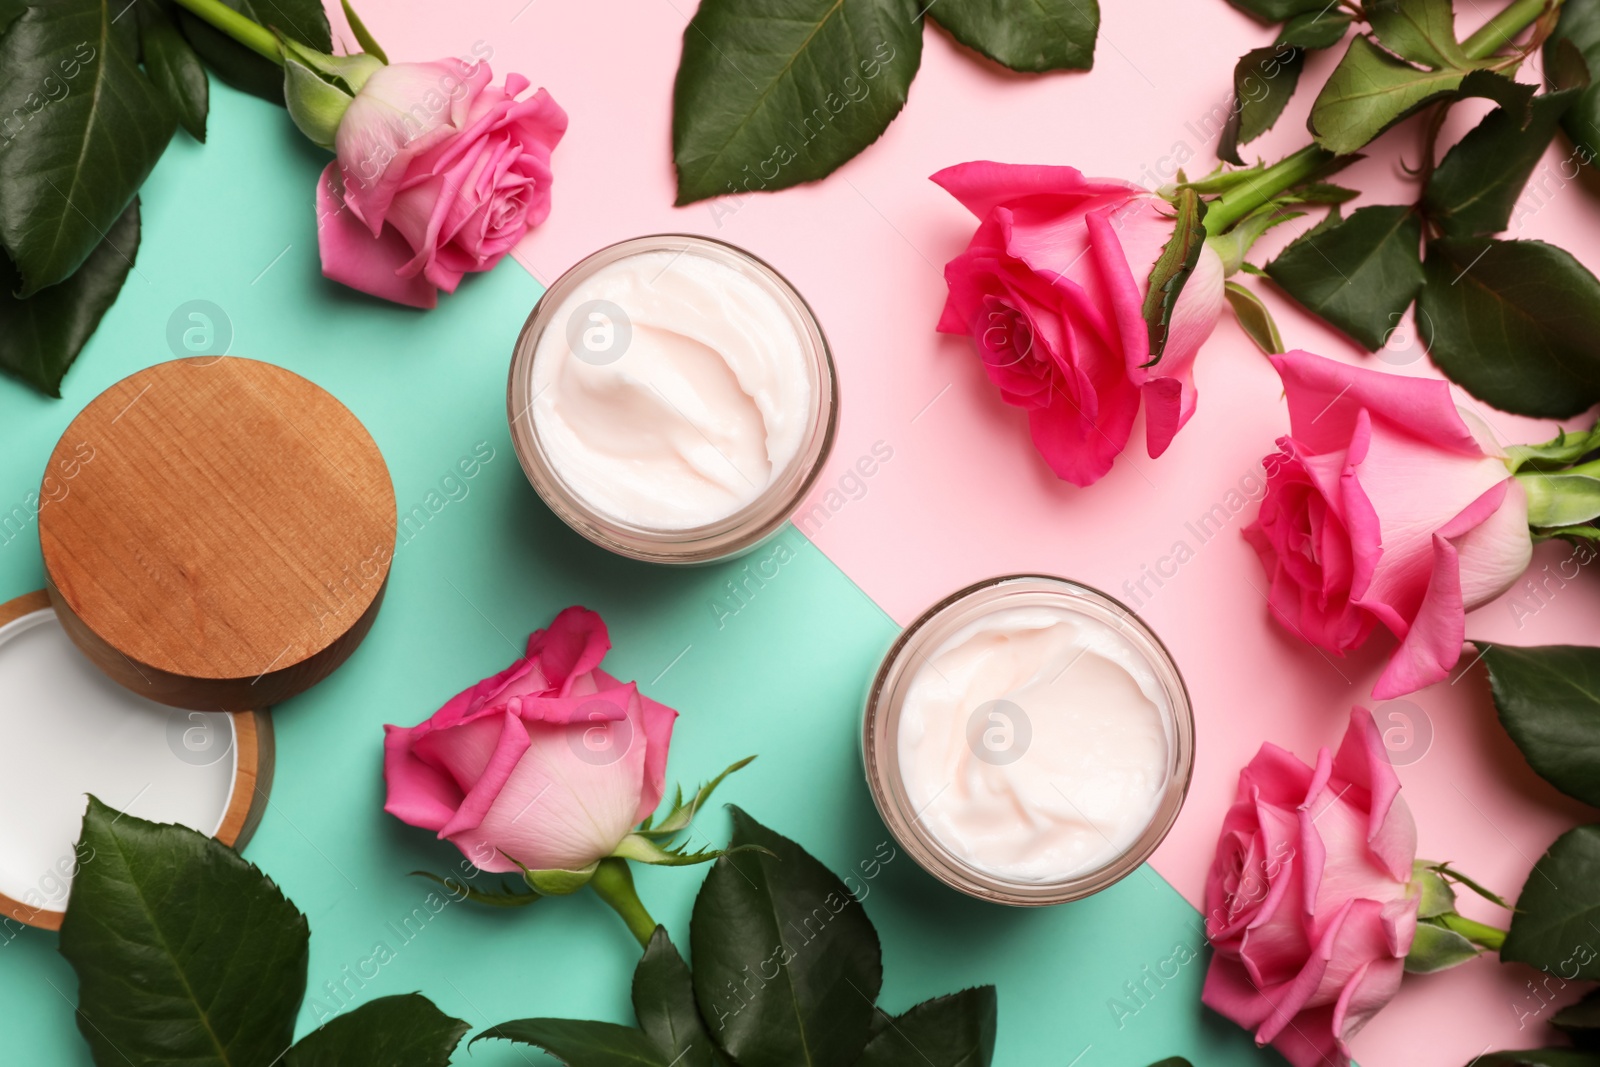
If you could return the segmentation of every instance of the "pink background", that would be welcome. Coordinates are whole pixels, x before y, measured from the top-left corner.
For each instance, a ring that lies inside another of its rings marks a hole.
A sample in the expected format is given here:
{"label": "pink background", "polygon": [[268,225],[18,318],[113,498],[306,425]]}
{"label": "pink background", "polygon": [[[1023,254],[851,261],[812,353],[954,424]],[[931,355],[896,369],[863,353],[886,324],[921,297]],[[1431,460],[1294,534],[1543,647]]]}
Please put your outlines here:
{"label": "pink background", "polygon": [[[1239,768],[1267,738],[1310,758],[1319,745],[1338,743],[1351,704],[1365,704],[1393,640],[1379,633],[1359,655],[1333,660],[1279,629],[1266,614],[1264,574],[1237,531],[1255,516],[1252,500],[1204,541],[1189,526],[1238,489],[1251,490],[1253,469],[1288,423],[1273,369],[1227,317],[1198,358],[1199,412],[1158,463],[1144,455],[1142,428],[1112,474],[1086,491],[1057,481],[1029,446],[1023,414],[1000,403],[965,340],[933,332],[944,295],[941,266],[965,245],[974,221],[926,175],[971,158],[1058,164],[1155,185],[1187,158],[1190,175],[1209,171],[1233,59],[1272,36],[1220,0],[1105,0],[1096,69],[1088,74],[1014,76],[960,48],[931,28],[909,104],[880,141],[823,183],[674,209],[669,106],[681,39],[695,0],[488,0],[444,12],[433,0],[364,0],[361,14],[394,60],[427,59],[489,45],[497,77],[516,70],[548,89],[572,116],[571,130],[555,155],[555,211],[516,256],[543,283],[601,245],[643,233],[692,230],[743,245],[781,269],[811,301],[828,333],[843,384],[840,438],[800,528],[889,615],[902,624],[951,590],[1000,572],[1047,571],[1086,581],[1132,603],[1170,646],[1190,686],[1198,723],[1198,763],[1188,805],[1153,866],[1194,902]],[[1395,742],[1407,799],[1418,818],[1422,856],[1455,864],[1512,896],[1543,849],[1559,832],[1594,815],[1536,779],[1496,723],[1484,673],[1467,655],[1452,681],[1374,709]],[[1356,1041],[1357,1058],[1366,1065],[1464,1064],[1488,1049],[1533,1047],[1549,1038],[1531,970],[1487,958],[1443,975],[1408,979],[1402,994]],[[1600,595],[1590,575],[1562,584],[1538,574],[1570,553],[1560,544],[1540,548],[1531,574],[1545,583],[1538,595],[1523,587],[1468,617],[1468,636],[1524,644],[1597,641]],[[1550,238],[1600,268],[1600,201],[1560,176],[1567,145],[1558,141],[1525,197],[1512,236]],[[1368,356],[1252,279],[1274,311],[1289,346],[1407,374],[1434,374],[1414,331],[1403,325],[1381,356]],[[1345,180],[1380,193],[1355,205],[1413,198],[1399,163],[1417,161],[1417,130],[1412,123],[1388,134]],[[1248,149],[1274,159],[1305,142],[1306,90],[1270,136]],[[1501,415],[1467,400],[1508,443],[1548,438],[1555,425]],[[881,440],[894,458],[858,483],[847,472]],[[1334,57],[1315,60],[1301,87],[1319,86]],[[1176,570],[1170,558],[1181,540],[1195,556]],[[1257,247],[1257,263],[1291,234],[1281,233]],[[1505,919],[1467,901],[1463,909],[1491,922]],[[1136,588],[1147,567],[1172,575]]]}

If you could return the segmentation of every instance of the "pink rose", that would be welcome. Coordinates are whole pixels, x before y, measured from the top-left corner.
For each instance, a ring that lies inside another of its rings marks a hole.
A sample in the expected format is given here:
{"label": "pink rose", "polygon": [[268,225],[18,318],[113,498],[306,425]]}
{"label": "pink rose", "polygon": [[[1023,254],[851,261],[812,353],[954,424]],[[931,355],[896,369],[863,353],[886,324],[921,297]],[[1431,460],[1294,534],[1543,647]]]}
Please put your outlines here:
{"label": "pink rose", "polygon": [[1485,426],[1455,406],[1447,383],[1359,369],[1299,351],[1271,357],[1282,378],[1290,412],[1291,434],[1278,440],[1279,454],[1266,458],[1267,488],[1257,521],[1243,531],[1270,575],[1270,604],[1275,617],[1304,640],[1340,653],[1361,644],[1379,621],[1401,641],[1373,690],[1374,698],[1386,699],[1420,689],[1446,677],[1459,658],[1464,638],[1464,613],[1500,595],[1523,573],[1532,557],[1526,498]]}
{"label": "pink rose", "polygon": [[1082,487],[1103,477],[1126,446],[1142,400],[1145,408],[1147,448],[1152,458],[1163,453],[1196,407],[1191,363],[1213,328],[1223,304],[1224,268],[1219,256],[1207,245],[1174,308],[1164,354],[1152,368],[1142,305],[1152,267],[1174,230],[1171,204],[1130,182],[1086,178],[1074,168],[973,162],[941,170],[932,177],[982,221],[967,249],[945,267],[949,295],[937,330],[972,336],[989,377],[1007,403],[1027,410],[1033,443],[1057,476]]}
{"label": "pink rose", "polygon": [[430,63],[392,64],[375,70],[350,103],[334,137],[337,157],[322,174],[318,188],[319,242],[324,275],[335,281],[391,301],[429,309],[436,305],[438,289],[453,292],[465,273],[492,269],[550,211],[551,154],[567,127],[567,115],[542,88],[525,101],[516,99],[530,84],[520,75],[509,75],[503,87],[492,87],[488,63],[448,59]]}
{"label": "pink rose", "polygon": [[408,824],[432,830],[455,845],[481,870],[509,873],[519,870],[579,870],[610,854],[635,825],[655,810],[661,799],[675,711],[640,694],[635,683],[621,683],[598,667],[610,645],[605,625],[597,613],[571,606],[529,638],[526,658],[455,696],[428,720],[415,727],[385,726],[386,810]]}
{"label": "pink rose", "polygon": [[1313,768],[1279,747],[1266,743],[1241,774],[1236,801],[1225,818],[1206,888],[1206,931],[1214,949],[1203,992],[1203,1003],[1255,1033],[1257,1044],[1273,1044],[1295,1067],[1348,1066],[1350,1038],[1397,992],[1417,925],[1418,902],[1409,886],[1416,849],[1416,829],[1373,717],[1357,707],[1336,757],[1323,747]]}

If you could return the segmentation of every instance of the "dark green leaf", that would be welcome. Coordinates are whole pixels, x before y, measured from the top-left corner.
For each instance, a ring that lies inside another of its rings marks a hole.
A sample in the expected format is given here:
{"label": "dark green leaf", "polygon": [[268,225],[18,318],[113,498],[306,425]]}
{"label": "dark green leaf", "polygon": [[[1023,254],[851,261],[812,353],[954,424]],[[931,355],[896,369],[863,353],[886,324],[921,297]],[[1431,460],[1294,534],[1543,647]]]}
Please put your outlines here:
{"label": "dark green leaf", "polygon": [[746,853],[721,857],[705,879],[694,905],[691,940],[696,998],[712,1036],[742,1067],[852,1064],[865,1046],[882,977],[880,940],[860,904],[833,873],[792,841],[764,827],[735,806],[733,844],[759,846],[772,854]]}
{"label": "dark green leaf", "polygon": [[1224,292],[1240,326],[1265,354],[1277,354],[1285,351],[1281,336],[1269,311],[1257,295],[1243,285],[1231,280],[1225,283]]}
{"label": "dark green leaf", "polygon": [[669,1062],[687,1067],[714,1067],[714,1047],[695,1002],[691,973],[662,925],[657,927],[635,971],[632,982],[632,1003],[641,1029],[653,1040]]}
{"label": "dark green leaf", "polygon": [[3,36],[13,22],[24,14],[28,8],[27,0],[0,0],[0,36]]}
{"label": "dark green leaf", "polygon": [[1181,1057],[1170,1057],[1151,1065],[1151,1067],[1192,1067],[1192,1064],[1187,1060]]}
{"label": "dark green leaf", "polygon": [[1351,16],[1342,10],[1330,5],[1298,15],[1288,21],[1280,32],[1277,43],[1291,45],[1300,49],[1319,50],[1329,48],[1341,41],[1352,22]]}
{"label": "dark green leaf", "polygon": [[[284,77],[283,69],[184,10],[180,12],[180,27],[195,49],[227,84],[282,106]],[[330,53],[332,49],[331,33],[321,0],[220,0],[224,4],[257,22],[321,52]]]}
{"label": "dark green leaf", "polygon": [[[1561,8],[1558,22],[1554,32],[1545,45],[1544,58],[1547,71],[1554,70],[1563,65],[1560,57],[1563,52],[1574,50],[1585,62],[1591,77],[1600,76],[1600,0],[1566,0]],[[1581,162],[1592,164],[1600,154],[1600,85],[1592,81],[1562,118],[1562,125],[1573,142]]]}
{"label": "dark green leaf", "polygon": [[1267,274],[1298,302],[1374,351],[1381,346],[1423,284],[1423,271],[1418,250],[1422,233],[1420,220],[1409,206],[1373,206],[1362,208],[1324,228],[1319,226],[1296,240],[1266,267]]}
{"label": "dark green leaf", "polygon": [[989,1067],[996,1036],[996,996],[994,986],[983,986],[926,1001],[895,1017],[884,1016],[887,1025],[879,1026],[857,1062],[855,1067]]}
{"label": "dark green leaf", "polygon": [[1561,975],[1564,979],[1600,980],[1600,955],[1590,948],[1600,919],[1600,825],[1579,827],[1561,836],[1537,862],[1518,899],[1507,936],[1500,953],[1502,961],[1526,963]]}
{"label": "dark green leaf", "polygon": [[1388,50],[1408,60],[1435,69],[1450,68],[1458,70],[1470,69],[1470,62],[1455,37],[1454,14],[1450,0],[1366,0],[1362,9],[1378,41]]}
{"label": "dark green leaf", "polygon": [[1466,1067],[1600,1067],[1600,1053],[1561,1048],[1496,1052],[1475,1057]]}
{"label": "dark green leaf", "polygon": [[1164,246],[1152,269],[1142,310],[1146,325],[1150,360],[1148,366],[1159,361],[1167,340],[1171,316],[1184,287],[1195,268],[1207,237],[1204,226],[1205,202],[1191,189],[1180,189],[1177,194],[1173,235]]}
{"label": "dark green leaf", "polygon": [[20,296],[62,282],[84,263],[123,214],[175,130],[175,117],[164,96],[137,66],[136,18],[113,21],[125,5],[109,0],[58,0],[31,8],[0,40],[0,115],[8,116],[0,127],[0,237],[23,278]]}
{"label": "dark green leaf", "polygon": [[1568,252],[1543,242],[1472,239],[1438,239],[1429,243],[1425,263],[1426,283],[1418,299],[1419,323],[1431,336],[1430,353],[1446,376],[1486,403],[1505,411],[1537,417],[1562,418],[1579,414],[1600,400],[1600,352],[1593,343],[1600,334],[1600,282]]}
{"label": "dark green leaf", "polygon": [[1019,72],[1091,69],[1100,18],[1098,0],[938,0],[925,11],[962,44],[1003,65]]}
{"label": "dark green leaf", "polygon": [[0,250],[0,367],[51,396],[59,396],[63,377],[119,293],[136,259],[140,240],[139,202],[136,197],[86,262],[69,279],[23,300],[12,295],[23,283],[6,255]]}
{"label": "dark green leaf", "polygon": [[284,1058],[284,1067],[448,1067],[452,1054],[469,1027],[465,1022],[442,1013],[427,997],[414,993],[378,998],[334,1019],[301,1039]]}
{"label": "dark green leaf", "polygon": [[644,1032],[613,1023],[547,1018],[533,1018],[502,1023],[473,1037],[472,1044],[485,1039],[507,1040],[533,1046],[544,1050],[571,1067],[669,1067],[669,1062]]}
{"label": "dark green leaf", "polygon": [[295,1018],[306,987],[308,931],[305,919],[268,878],[228,847],[185,827],[154,824],[113,810],[91,797],[80,844],[94,856],[77,874],[60,934],[60,950],[79,976],[78,1026],[100,1067],[130,1062],[139,1067],[180,1062],[193,1067],[266,1067],[280,1060],[292,1041]]}
{"label": "dark green leaf", "polygon": [[150,78],[167,98],[183,127],[199,141],[204,142],[208,102],[208,82],[204,68],[197,54],[160,7],[147,2],[139,5],[140,38],[145,68]]}
{"label": "dark green leaf", "polygon": [[363,53],[371,56],[386,64],[389,62],[387,55],[358,16],[349,0],[341,0],[342,9],[347,22]]}
{"label": "dark green leaf", "polygon": [[1518,115],[1496,108],[1452,147],[1430,177],[1423,197],[1423,209],[1447,237],[1490,235],[1506,229],[1519,196],[1554,135],[1558,120],[1577,98],[1577,90],[1571,89],[1536,97],[1527,125],[1519,124]]}
{"label": "dark green leaf", "polygon": [[1326,0],[1228,0],[1233,6],[1265,23],[1277,24],[1298,16],[1323,10],[1329,6]]}
{"label": "dark green leaf", "polygon": [[921,58],[922,30],[916,0],[703,0],[684,33],[684,46],[674,88],[673,146],[680,205],[715,196],[784,188],[825,177],[877,139],[903,106]]}
{"label": "dark green leaf", "polygon": [[1364,36],[1357,36],[1317,97],[1308,123],[1318,143],[1339,155],[1354,152],[1417,109],[1436,100],[1469,96],[1483,96],[1514,108],[1526,109],[1535,87],[1520,84],[1488,71],[1455,69],[1421,70],[1380,49]]}
{"label": "dark green leaf", "polygon": [[1480,950],[1461,934],[1429,922],[1418,922],[1412,945],[1405,959],[1405,972],[1416,974],[1429,974],[1449,969],[1476,958],[1480,955]]}
{"label": "dark green leaf", "polygon": [[1279,44],[1249,51],[1236,64],[1233,75],[1234,98],[1231,110],[1219,138],[1217,154],[1220,159],[1239,165],[1243,164],[1237,146],[1251,142],[1271,128],[1286,107],[1296,87],[1304,62],[1304,51],[1299,48]]}
{"label": "dark green leaf", "polygon": [[1600,806],[1600,648],[1564,645],[1526,647],[1480,644],[1501,722],[1533,769],[1558,789],[1591,805]]}
{"label": "dark green leaf", "polygon": [[1583,999],[1559,1010],[1551,1019],[1552,1025],[1580,1041],[1593,1040],[1600,1031],[1600,989],[1590,991]]}

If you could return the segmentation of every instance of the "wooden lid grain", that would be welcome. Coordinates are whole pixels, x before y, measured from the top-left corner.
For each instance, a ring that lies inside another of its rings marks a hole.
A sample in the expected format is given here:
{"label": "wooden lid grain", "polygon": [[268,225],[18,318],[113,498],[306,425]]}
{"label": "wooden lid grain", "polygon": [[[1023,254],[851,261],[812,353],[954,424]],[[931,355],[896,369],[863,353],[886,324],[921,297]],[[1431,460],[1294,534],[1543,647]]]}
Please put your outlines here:
{"label": "wooden lid grain", "polygon": [[84,409],[61,436],[46,470],[39,527],[49,595],[71,639],[108,675],[135,692],[169,705],[204,710],[245,710],[275,704],[312,686],[345,660],[365,635],[381,602],[395,545],[396,505],[387,467],[373,439],[350,411],[316,384],[272,364],[232,357],[205,357],[160,363],[111,386]]}

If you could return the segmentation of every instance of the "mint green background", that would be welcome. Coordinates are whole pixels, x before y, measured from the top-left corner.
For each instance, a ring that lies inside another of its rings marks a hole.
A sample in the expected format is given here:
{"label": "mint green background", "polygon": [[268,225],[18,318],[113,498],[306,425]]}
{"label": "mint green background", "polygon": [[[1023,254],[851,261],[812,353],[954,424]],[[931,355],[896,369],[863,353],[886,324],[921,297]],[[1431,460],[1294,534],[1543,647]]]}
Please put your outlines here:
{"label": "mint green background", "polygon": [[[792,527],[782,533],[786,561],[734,616],[725,585],[776,548],[725,566],[673,571],[613,558],[570,532],[544,508],[524,479],[510,446],[503,403],[511,345],[540,288],[515,262],[468,282],[429,314],[388,306],[324,281],[317,266],[313,188],[324,158],[299,138],[282,112],[214,84],[209,145],[178,136],[144,191],[144,242],[126,288],[53,402],[8,379],[0,380],[0,515],[36,490],[50,450],[72,416],[108,384],[173,354],[166,342],[168,316],[188,299],[215,301],[233,322],[232,354],[278,362],[329,389],[365,422],[387,457],[402,514],[423,500],[478,442],[489,442],[495,458],[397,554],[385,603],[368,640],[330,681],[275,710],[279,766],[270,809],[247,853],[307,914],[314,935],[302,1034],[338,1002],[326,991],[385,941],[396,957],[369,982],[347,981],[344,1004],[419,989],[474,1027],[533,1015],[631,1019],[625,990],[637,950],[622,924],[589,893],[508,913],[451,904],[404,943],[394,930],[431,891],[407,871],[451,869],[458,853],[382,813],[381,724],[419,722],[457,690],[511,661],[527,634],[572,602],[601,611],[616,645],[606,667],[680,710],[668,778],[694,784],[744,754],[762,755],[718,794],[802,843],[837,872],[858,871],[887,836],[864,786],[856,740],[863,692],[897,627]],[[869,882],[865,906],[883,938],[887,1010],[980,982],[999,985],[1000,1027],[995,1063],[1135,1067],[1180,1052],[1204,1066],[1282,1061],[1201,1007],[1202,953],[1120,1027],[1108,1003],[1130,982],[1183,947],[1201,952],[1200,917],[1148,867],[1096,898],[1047,910],[1015,910],[980,904],[939,886],[901,854]],[[0,1060],[46,1067],[90,1062],[73,1024],[74,975],[56,952],[56,935],[30,930],[0,946]],[[640,894],[681,945],[704,868],[639,870]],[[0,545],[0,600],[43,585],[36,531]],[[535,1051],[486,1042],[455,1062],[497,1066],[549,1062]],[[720,808],[699,823],[720,844],[729,826]]]}

